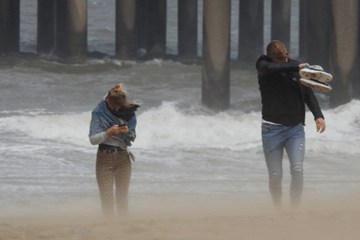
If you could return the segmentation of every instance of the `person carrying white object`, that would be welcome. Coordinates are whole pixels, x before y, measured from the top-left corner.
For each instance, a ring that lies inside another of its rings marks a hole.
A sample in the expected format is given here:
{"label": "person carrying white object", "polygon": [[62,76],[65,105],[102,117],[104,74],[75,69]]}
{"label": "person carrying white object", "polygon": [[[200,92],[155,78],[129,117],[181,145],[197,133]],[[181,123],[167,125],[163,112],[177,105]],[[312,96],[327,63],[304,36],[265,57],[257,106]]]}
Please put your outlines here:
{"label": "person carrying white object", "polygon": [[321,133],[325,131],[325,123],[323,115],[317,100],[311,88],[305,86],[299,82],[300,77],[299,71],[310,64],[302,63],[290,58],[285,46],[282,42],[275,40],[269,43],[266,50],[268,54],[260,56],[256,63],[259,87],[261,95],[262,107],[262,127],[261,125],[263,149],[269,176],[269,186],[271,195],[275,206],[280,209],[282,196],[282,180],[283,174],[282,163],[284,150],[286,150],[290,162],[291,178],[290,194],[291,204],[295,208],[299,206],[303,188],[303,164],[305,153],[305,134],[304,130],[305,120],[305,103],[315,118],[317,132]]}

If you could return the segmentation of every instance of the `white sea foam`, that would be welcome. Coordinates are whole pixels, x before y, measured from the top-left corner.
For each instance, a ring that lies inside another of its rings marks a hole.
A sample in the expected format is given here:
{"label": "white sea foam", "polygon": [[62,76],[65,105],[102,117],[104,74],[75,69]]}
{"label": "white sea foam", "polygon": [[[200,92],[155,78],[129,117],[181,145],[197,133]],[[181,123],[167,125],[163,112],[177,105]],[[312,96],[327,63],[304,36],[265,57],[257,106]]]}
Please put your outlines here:
{"label": "white sea foam", "polygon": [[0,118],[0,125],[1,129],[5,130],[9,130],[15,132],[21,132],[32,138],[48,140],[70,142],[76,144],[85,144],[85,142],[89,142],[87,135],[89,131],[90,115],[90,112],[78,114],[61,114],[63,115],[48,113],[48,115],[28,116],[16,116],[10,117]]}
{"label": "white sea foam", "polygon": [[324,152],[342,152],[352,154],[360,154],[360,100],[354,100],[349,103],[338,107],[337,108],[324,111],[326,126],[326,131],[320,135],[315,131],[316,127],[312,114],[308,112],[306,122],[306,129],[307,149],[311,151]]}
{"label": "white sea foam", "polygon": [[165,102],[158,108],[149,110],[139,116],[139,125],[138,127],[139,139],[135,146],[140,147],[160,148],[164,147],[187,148],[218,148],[241,149],[246,149],[259,144],[260,136],[260,113],[252,113],[241,116],[234,116],[230,115],[225,112],[211,116],[205,115],[187,115],[183,113],[177,108],[175,103],[171,102]]}
{"label": "white sea foam", "polygon": [[[134,147],[143,149],[172,148],[186,149],[211,148],[218,148],[234,150],[243,150],[261,147],[261,112],[246,113],[226,112],[210,115],[185,113],[177,107],[177,102],[163,102],[160,107],[150,109],[138,115],[137,136]],[[88,134],[91,112],[59,114],[39,112],[39,115],[33,116],[38,111],[32,111],[32,115],[19,116],[19,111],[16,116],[0,118],[0,129],[15,132],[21,132],[32,138],[64,142],[69,142],[78,146],[89,146]],[[360,146],[360,101],[355,100],[347,104],[334,109],[324,111],[327,127],[323,134],[316,133],[315,124],[312,114],[307,112],[306,127],[307,151],[326,152],[342,152],[350,154],[360,154]]]}

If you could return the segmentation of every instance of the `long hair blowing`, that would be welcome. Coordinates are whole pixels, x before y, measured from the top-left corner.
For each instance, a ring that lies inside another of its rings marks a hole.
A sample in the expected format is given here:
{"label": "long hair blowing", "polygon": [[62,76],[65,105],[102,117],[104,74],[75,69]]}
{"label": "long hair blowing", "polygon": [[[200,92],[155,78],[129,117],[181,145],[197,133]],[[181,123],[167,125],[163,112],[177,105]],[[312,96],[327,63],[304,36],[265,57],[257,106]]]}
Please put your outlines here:
{"label": "long hair blowing", "polygon": [[273,40],[268,44],[266,49],[267,53],[267,56],[276,61],[285,61],[286,58],[290,58],[291,54],[288,53],[286,48],[284,44],[281,41],[277,40]]}
{"label": "long hair blowing", "polygon": [[120,92],[116,92],[111,89],[111,91],[110,89],[106,98],[108,99],[109,103],[109,104],[124,107],[128,107],[137,104],[135,101],[127,100],[127,92],[122,83],[119,84],[121,90]]}

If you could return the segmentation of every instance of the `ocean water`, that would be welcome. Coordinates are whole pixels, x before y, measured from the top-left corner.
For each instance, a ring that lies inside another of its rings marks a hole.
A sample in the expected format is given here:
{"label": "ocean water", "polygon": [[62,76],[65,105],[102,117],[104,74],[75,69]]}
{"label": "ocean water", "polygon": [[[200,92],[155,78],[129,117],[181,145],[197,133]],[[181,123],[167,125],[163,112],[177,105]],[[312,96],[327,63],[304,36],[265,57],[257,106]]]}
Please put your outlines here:
{"label": "ocean water", "polygon": [[[261,105],[255,69],[231,71],[231,108],[223,112],[214,112],[201,104],[201,66],[155,59],[144,63],[139,63],[105,59],[89,59],[85,64],[67,65],[51,61],[49,56],[29,58],[6,58],[1,60],[0,73],[0,191],[0,211],[5,212],[10,206],[23,205],[60,204],[80,200],[99,201],[95,172],[95,156],[97,147],[90,144],[88,136],[91,111],[110,88],[121,81],[127,88],[131,99],[138,99],[143,103],[138,112],[137,138],[131,149],[136,157],[133,168],[130,190],[130,200],[146,198],[152,196],[226,197],[255,199],[264,197],[270,199],[268,192],[268,178],[262,150],[261,135]],[[305,195],[326,192],[337,194],[358,192],[360,188],[360,134],[360,101],[355,100],[335,109],[328,109],[328,95],[317,93],[328,127],[323,135],[316,132],[312,114],[307,111],[306,120]],[[114,25],[113,0],[89,1],[89,49],[114,54]],[[36,0],[21,1],[21,51],[36,52]],[[167,52],[176,54],[176,13],[176,1],[169,1]],[[236,23],[238,17],[234,13],[232,29],[232,59],[237,57],[236,41],[237,36]],[[292,49],[296,56],[298,42],[296,38],[298,21],[294,18],[292,33]],[[288,188],[290,180],[289,165],[285,153],[284,162],[284,189]],[[269,16],[267,15],[264,39],[269,39]],[[298,2],[294,1],[294,17]],[[234,9],[239,9],[234,0]],[[202,21],[199,16],[199,28]],[[266,1],[267,7],[271,1]]]}

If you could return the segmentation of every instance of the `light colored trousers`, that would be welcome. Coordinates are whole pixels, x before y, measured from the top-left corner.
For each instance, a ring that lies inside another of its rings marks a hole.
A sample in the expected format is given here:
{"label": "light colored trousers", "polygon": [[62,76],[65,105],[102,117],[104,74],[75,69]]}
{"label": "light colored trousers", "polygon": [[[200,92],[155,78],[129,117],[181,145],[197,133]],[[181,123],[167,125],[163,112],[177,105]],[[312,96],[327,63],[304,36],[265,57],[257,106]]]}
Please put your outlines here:
{"label": "light colored trousers", "polygon": [[285,149],[289,158],[291,175],[292,179],[290,189],[290,196],[292,207],[298,207],[303,189],[303,164],[305,149],[305,134],[303,125],[299,124],[295,126],[289,127],[281,125],[275,125],[264,123],[262,123],[262,133],[263,149],[268,170],[269,176],[269,186],[272,198],[275,206],[281,206],[282,188],[281,182],[283,177],[282,162],[284,149]]}

